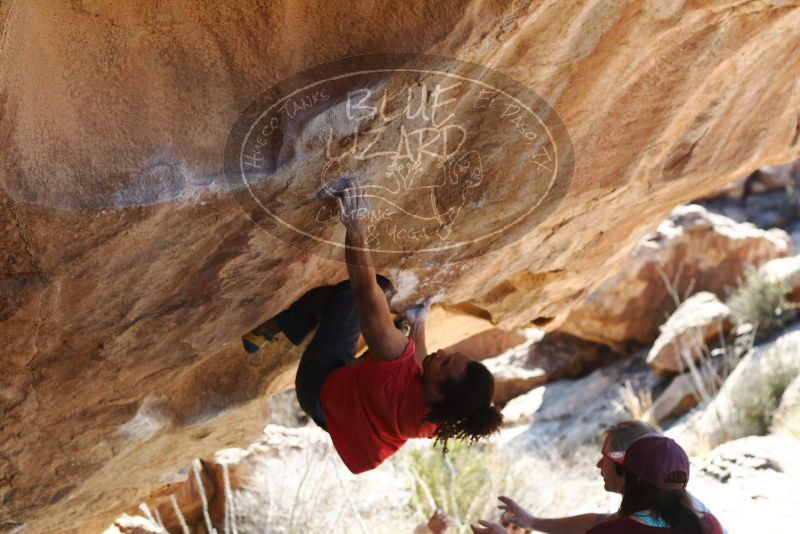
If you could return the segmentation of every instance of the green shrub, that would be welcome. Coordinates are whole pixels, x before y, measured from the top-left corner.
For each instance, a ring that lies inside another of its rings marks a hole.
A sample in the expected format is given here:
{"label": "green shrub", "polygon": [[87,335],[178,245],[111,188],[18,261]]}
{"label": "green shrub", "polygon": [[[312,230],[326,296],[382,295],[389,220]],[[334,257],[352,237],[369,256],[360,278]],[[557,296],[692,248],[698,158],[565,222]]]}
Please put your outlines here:
{"label": "green shrub", "polygon": [[762,356],[757,372],[748,374],[748,379],[736,388],[735,404],[744,427],[754,434],[765,434],[770,430],[775,412],[785,391],[792,382],[800,373],[800,360],[798,356],[800,348],[795,341],[787,339],[778,339],[775,344]]}
{"label": "green shrub", "polygon": [[794,316],[794,311],[788,303],[786,297],[790,288],[785,282],[773,279],[757,269],[750,268],[747,272],[745,278],[736,290],[729,297],[727,304],[730,309],[733,320],[739,325],[748,324],[756,328],[759,338],[763,338],[779,329]]}
{"label": "green shrub", "polygon": [[800,404],[797,404],[787,411],[782,418],[773,425],[772,431],[787,434],[799,440],[800,440]]}
{"label": "green shrub", "polygon": [[407,477],[409,492],[408,510],[416,524],[425,521],[436,508],[442,509],[451,517],[452,524],[447,534],[471,534],[469,524],[476,524],[479,518],[497,522],[500,516],[497,499],[498,495],[510,496],[531,512],[554,516],[572,515],[586,503],[604,504],[609,496],[601,491],[602,483],[597,480],[597,445],[577,447],[569,457],[562,457],[551,444],[528,451],[504,445],[501,451],[491,442],[482,442],[469,447],[462,443],[454,444],[447,456],[429,446],[418,447],[408,446],[392,457],[392,465]]}
{"label": "green shrub", "polygon": [[424,520],[437,508],[444,510],[451,518],[453,532],[470,532],[469,525],[480,519],[497,520],[497,496],[501,494],[519,495],[524,492],[523,488],[532,484],[530,478],[530,464],[523,459],[504,459],[492,443],[477,444],[471,447],[455,441],[447,454],[443,455],[439,449],[423,448],[402,451],[393,458],[396,466],[407,475],[412,490],[409,504],[418,520]]}

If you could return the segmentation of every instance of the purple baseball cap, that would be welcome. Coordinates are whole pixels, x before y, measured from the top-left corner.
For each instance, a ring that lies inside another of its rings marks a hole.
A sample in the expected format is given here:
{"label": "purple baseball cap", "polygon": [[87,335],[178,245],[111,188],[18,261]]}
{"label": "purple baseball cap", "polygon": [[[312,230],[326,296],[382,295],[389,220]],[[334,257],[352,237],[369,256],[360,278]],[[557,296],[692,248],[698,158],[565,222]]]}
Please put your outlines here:
{"label": "purple baseball cap", "polygon": [[[658,488],[666,490],[684,490],[688,482],[690,469],[689,459],[685,451],[673,440],[664,436],[653,434],[648,434],[637,439],[624,451],[610,451],[606,453],[607,457],[614,462],[622,465],[640,479]],[[668,476],[674,473],[682,473],[682,477],[676,477],[682,481],[668,481]]]}

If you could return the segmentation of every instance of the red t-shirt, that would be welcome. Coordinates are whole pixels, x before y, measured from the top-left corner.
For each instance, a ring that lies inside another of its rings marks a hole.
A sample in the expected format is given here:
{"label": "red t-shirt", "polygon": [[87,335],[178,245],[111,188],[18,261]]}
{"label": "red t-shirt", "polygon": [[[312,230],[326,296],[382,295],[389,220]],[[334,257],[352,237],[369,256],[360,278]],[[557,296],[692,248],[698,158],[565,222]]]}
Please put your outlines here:
{"label": "red t-shirt", "polygon": [[416,360],[414,343],[410,339],[400,358],[385,362],[375,361],[368,353],[361,362],[340,368],[329,375],[322,387],[320,399],[328,432],[338,453],[347,467],[355,474],[374,469],[406,443],[408,438],[433,437],[436,429],[435,424],[423,422],[423,418],[429,410],[423,397],[422,370]]}
{"label": "red t-shirt", "polygon": [[[654,527],[643,524],[624,516],[604,522],[586,531],[589,534],[667,534],[677,532],[671,528]],[[704,513],[700,519],[703,527],[706,534],[723,534],[723,530],[718,520],[710,513]]]}

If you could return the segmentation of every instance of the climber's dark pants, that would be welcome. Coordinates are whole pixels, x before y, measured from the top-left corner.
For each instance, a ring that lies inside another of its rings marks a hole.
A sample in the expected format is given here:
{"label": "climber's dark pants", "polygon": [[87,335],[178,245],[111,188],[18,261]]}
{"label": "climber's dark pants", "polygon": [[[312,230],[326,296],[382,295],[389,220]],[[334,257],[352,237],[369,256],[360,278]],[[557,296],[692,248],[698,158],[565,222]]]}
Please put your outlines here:
{"label": "climber's dark pants", "polygon": [[355,361],[354,354],[360,331],[356,298],[349,281],[349,279],[333,286],[323,286],[310,290],[288,308],[274,317],[281,330],[293,344],[299,345],[316,326],[316,331],[301,358],[296,376],[295,385],[297,398],[302,409],[310,417],[322,428],[327,430],[320,401],[320,394],[324,382],[333,371]]}

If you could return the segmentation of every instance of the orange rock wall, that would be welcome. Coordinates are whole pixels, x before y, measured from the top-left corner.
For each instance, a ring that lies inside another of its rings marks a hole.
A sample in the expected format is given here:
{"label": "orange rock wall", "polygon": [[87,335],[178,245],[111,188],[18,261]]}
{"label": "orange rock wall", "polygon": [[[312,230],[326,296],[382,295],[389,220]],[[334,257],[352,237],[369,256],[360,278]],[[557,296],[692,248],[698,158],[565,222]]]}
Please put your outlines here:
{"label": "orange rock wall", "polygon": [[[262,358],[247,358],[238,347],[238,337],[312,287],[344,277],[344,265],[301,252],[255,227],[220,184],[223,144],[237,114],[263,89],[311,65],[357,53],[423,51],[477,62],[524,83],[549,102],[569,129],[576,155],[575,173],[566,198],[530,236],[506,248],[460,264],[418,270],[398,306],[428,294],[503,326],[535,324],[552,328],[584,291],[614,269],[633,245],[677,204],[708,193],[762,164],[786,162],[800,154],[800,8],[786,1],[502,2],[498,1],[372,2],[355,7],[350,2],[204,1],[118,1],[10,0],[0,3],[0,331],[0,525],[9,530],[24,523],[26,532],[98,531],[122,509],[143,499],[177,468],[222,447],[245,444],[263,428],[265,395],[290,385],[298,351],[280,350]],[[504,146],[496,123],[483,127]]]}

